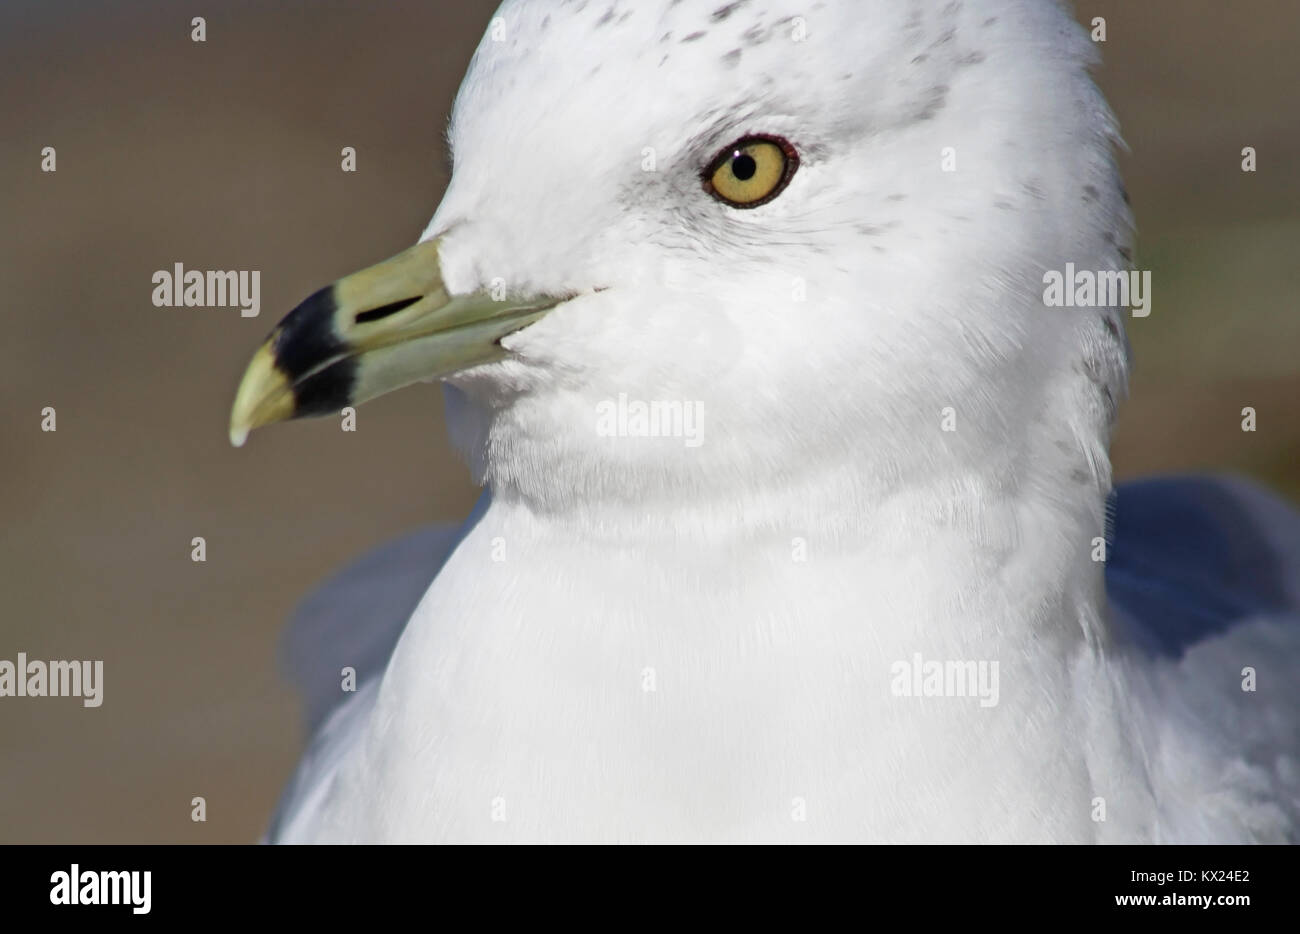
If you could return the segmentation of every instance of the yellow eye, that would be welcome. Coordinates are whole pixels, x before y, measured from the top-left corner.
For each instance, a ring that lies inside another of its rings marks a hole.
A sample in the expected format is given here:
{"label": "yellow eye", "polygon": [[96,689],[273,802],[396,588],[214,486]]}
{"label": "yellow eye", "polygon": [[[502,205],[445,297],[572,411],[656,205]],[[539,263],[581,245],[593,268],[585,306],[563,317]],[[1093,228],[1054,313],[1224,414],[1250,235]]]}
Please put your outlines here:
{"label": "yellow eye", "polygon": [[779,137],[767,136],[746,136],[726,147],[711,161],[703,174],[705,188],[716,198],[736,208],[752,208],[768,202],[781,193],[798,167],[798,154],[789,142]]}

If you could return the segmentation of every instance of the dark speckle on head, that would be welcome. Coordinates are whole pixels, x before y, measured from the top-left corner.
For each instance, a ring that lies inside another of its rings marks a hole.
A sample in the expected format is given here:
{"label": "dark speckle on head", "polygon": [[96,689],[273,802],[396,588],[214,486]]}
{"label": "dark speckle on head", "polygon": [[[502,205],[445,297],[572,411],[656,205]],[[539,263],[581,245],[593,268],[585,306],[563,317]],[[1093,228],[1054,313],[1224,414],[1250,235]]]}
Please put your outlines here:
{"label": "dark speckle on head", "polygon": [[930,120],[946,106],[949,89],[948,85],[939,85],[930,89],[926,99],[920,110],[916,113],[915,120]]}
{"label": "dark speckle on head", "polygon": [[682,43],[687,43],[699,40],[708,34],[704,31],[697,31],[688,35],[681,40]]}
{"label": "dark speckle on head", "polygon": [[923,28],[924,17],[920,6],[914,6],[910,13],[904,28],[909,34],[918,34]]}
{"label": "dark speckle on head", "polygon": [[597,20],[595,24],[597,27],[605,25],[613,20],[615,12],[613,6],[605,11],[603,15]]}
{"label": "dark speckle on head", "polygon": [[725,20],[729,17],[738,9],[746,5],[749,0],[734,0],[734,1],[716,9],[711,15],[712,22],[720,22]]}
{"label": "dark speckle on head", "polygon": [[1082,190],[1083,192],[1083,200],[1086,202],[1091,202],[1096,200],[1099,195],[1098,189],[1092,185],[1085,185]]}
{"label": "dark speckle on head", "polygon": [[984,53],[979,51],[975,51],[962,56],[958,61],[958,65],[969,66],[979,64],[985,61],[986,57]]}
{"label": "dark speckle on head", "polygon": [[739,64],[742,54],[742,50],[738,48],[726,53],[722,58],[723,65],[728,68],[734,68]]}
{"label": "dark speckle on head", "polygon": [[899,228],[902,223],[898,220],[892,220],[882,224],[869,224],[863,223],[855,225],[856,232],[864,236],[879,236],[887,231]]}

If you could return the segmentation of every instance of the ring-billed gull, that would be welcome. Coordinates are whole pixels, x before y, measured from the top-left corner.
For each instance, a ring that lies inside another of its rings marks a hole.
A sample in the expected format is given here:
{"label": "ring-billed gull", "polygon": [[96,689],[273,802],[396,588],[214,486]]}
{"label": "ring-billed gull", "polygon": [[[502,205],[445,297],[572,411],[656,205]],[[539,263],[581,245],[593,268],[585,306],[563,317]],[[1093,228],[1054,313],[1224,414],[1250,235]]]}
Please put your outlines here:
{"label": "ring-billed gull", "polygon": [[[1087,72],[1096,54],[1085,33],[1056,0],[705,0],[569,3],[516,0],[503,5],[477,50],[453,111],[453,179],[419,245],[311,296],[258,349],[236,399],[231,438],[281,418],[328,413],[423,378],[444,378],[452,433],[486,491],[460,530],[424,532],[367,558],[307,602],[291,635],[316,731],[270,835],[276,840],[815,840],[1140,841],[1289,839],[1297,830],[1300,521],[1263,492],[1216,480],[1157,481],[1121,491],[1108,541],[1109,435],[1128,369],[1122,301],[1051,301],[1044,285],[1066,268],[1106,273],[1130,268],[1131,218],[1112,152],[1117,127]],[[344,667],[358,671],[359,690],[339,690]]]}

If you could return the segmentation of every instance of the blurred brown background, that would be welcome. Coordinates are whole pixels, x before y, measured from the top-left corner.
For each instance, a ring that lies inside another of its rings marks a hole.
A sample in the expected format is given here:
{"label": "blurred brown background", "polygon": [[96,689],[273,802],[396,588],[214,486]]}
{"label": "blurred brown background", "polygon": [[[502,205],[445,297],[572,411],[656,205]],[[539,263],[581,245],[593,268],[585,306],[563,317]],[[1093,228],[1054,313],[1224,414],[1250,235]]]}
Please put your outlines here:
{"label": "blurred brown background", "polygon": [[[0,6],[0,274],[5,306],[0,355],[0,657],[104,659],[104,706],[85,710],[78,699],[0,698],[0,842],[252,841],[260,834],[302,743],[296,701],[276,671],[277,638],[291,606],[320,578],[365,548],[430,520],[463,518],[475,492],[444,439],[438,390],[422,385],[367,404],[352,435],[329,420],[284,425],[232,451],[225,432],[234,387],[251,350],[281,315],[318,286],[411,244],[431,215],[446,180],[441,134],[458,83],[494,2],[115,2],[9,1]],[[1107,17],[1100,82],[1119,113],[1132,153],[1123,160],[1140,227],[1139,266],[1154,270],[1154,314],[1129,324],[1138,364],[1114,452],[1120,476],[1203,468],[1235,470],[1299,495],[1300,201],[1300,7],[1290,0],[1079,0],[1079,18]],[[154,308],[150,275],[178,261],[193,269],[261,269],[262,316],[244,320],[234,308]],[[1239,411],[1246,404],[1259,409],[1259,432],[1242,434]],[[1240,149],[1258,149],[1259,173],[1240,172]],[[340,172],[340,148],[357,147],[358,172]],[[56,147],[58,172],[40,172],[41,147]],[[190,821],[190,799],[207,798],[208,822]],[[58,432],[40,432],[42,407],[56,407]],[[207,17],[207,42],[190,41],[193,15]],[[207,563],[190,561],[192,537],[207,538]]]}

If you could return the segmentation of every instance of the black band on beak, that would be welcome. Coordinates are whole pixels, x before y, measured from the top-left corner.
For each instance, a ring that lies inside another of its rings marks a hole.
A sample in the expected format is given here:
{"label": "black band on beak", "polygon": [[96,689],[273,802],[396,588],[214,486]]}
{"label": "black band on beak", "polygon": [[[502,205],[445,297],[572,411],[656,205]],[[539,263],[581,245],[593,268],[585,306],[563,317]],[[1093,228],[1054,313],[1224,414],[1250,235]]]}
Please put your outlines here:
{"label": "black band on beak", "polygon": [[327,286],[314,293],[294,309],[277,327],[271,338],[273,356],[277,367],[284,373],[293,388],[295,417],[323,415],[337,412],[349,403],[356,380],[357,362],[335,331],[336,304],[333,286]]}

